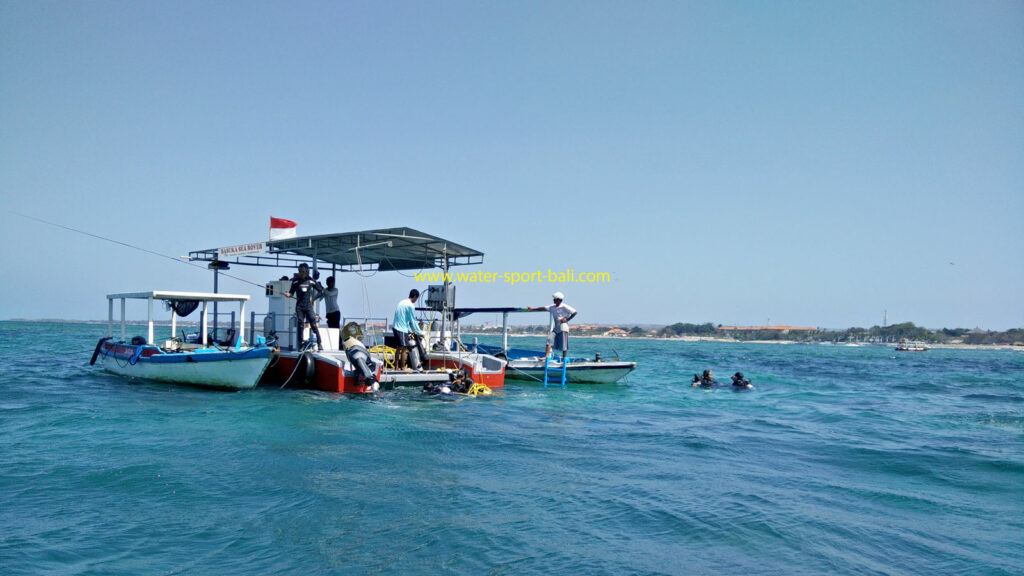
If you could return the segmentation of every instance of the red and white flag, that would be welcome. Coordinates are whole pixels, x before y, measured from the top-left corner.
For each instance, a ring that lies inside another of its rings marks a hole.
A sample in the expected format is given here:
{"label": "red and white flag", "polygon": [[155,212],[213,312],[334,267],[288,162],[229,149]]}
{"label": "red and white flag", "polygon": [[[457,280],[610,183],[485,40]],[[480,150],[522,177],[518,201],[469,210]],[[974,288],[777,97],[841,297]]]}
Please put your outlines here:
{"label": "red and white flag", "polygon": [[296,236],[296,222],[290,220],[272,217],[270,219],[270,240],[272,241],[297,237]]}

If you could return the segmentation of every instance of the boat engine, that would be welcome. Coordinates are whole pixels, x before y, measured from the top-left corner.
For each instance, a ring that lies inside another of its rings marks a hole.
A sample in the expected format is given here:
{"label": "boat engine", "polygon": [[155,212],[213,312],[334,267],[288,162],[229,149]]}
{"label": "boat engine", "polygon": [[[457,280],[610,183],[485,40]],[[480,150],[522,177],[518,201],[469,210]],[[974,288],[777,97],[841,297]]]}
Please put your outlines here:
{"label": "boat engine", "polygon": [[375,364],[362,342],[354,337],[350,337],[344,341],[343,346],[348,360],[356,366],[366,381],[372,384],[377,384],[376,371],[371,366],[375,368]]}
{"label": "boat engine", "polygon": [[89,364],[91,366],[95,364],[97,358],[101,351],[103,344],[108,341],[113,339],[109,337],[104,337],[99,340],[95,348]]}

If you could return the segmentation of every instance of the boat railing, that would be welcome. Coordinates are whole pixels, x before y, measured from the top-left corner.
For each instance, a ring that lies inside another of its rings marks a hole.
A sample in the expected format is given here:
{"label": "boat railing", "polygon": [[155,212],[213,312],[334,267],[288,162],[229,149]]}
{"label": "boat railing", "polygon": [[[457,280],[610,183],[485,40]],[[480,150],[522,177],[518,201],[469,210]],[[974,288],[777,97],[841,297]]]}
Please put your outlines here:
{"label": "boat railing", "polygon": [[[228,338],[231,330],[237,331],[237,325],[236,312],[227,312],[219,313],[208,312],[208,334],[211,341],[219,342]],[[197,320],[193,321],[184,321],[177,323],[177,334],[171,334],[171,338],[179,338],[184,341],[187,335],[191,333],[201,336],[201,321]],[[251,337],[246,342],[252,342]]]}
{"label": "boat railing", "polygon": [[256,336],[260,335],[266,338],[265,330],[263,329],[264,323],[262,320],[259,324],[260,329],[257,329],[257,319],[265,319],[268,315],[268,313],[258,313],[253,310],[250,314],[250,318],[248,334],[248,342],[256,342]]}
{"label": "boat railing", "polygon": [[388,318],[383,317],[371,318],[355,317],[357,318],[343,317],[341,321],[342,328],[351,322],[356,323],[360,328],[362,332],[362,342],[368,347],[372,347],[383,343],[384,337],[390,333]]}
{"label": "boat railing", "polygon": [[[291,314],[285,324],[286,328],[283,332],[277,328],[276,314],[272,312],[262,313],[250,312],[247,337],[249,342],[257,342],[257,337],[261,336],[266,340],[271,340],[271,335],[279,338],[281,342],[295,343],[298,330],[297,318]],[[368,348],[383,342],[383,336],[389,333],[387,318],[354,318],[344,317],[341,322],[342,328],[350,322],[354,322],[362,329],[362,341]],[[322,320],[318,327],[323,337],[329,338],[326,323]],[[340,348],[340,342],[325,342],[324,346],[332,349]],[[294,349],[294,346],[287,346],[288,349]]]}
{"label": "boat railing", "polygon": [[273,312],[260,313],[250,312],[250,318],[248,336],[250,342],[257,342],[257,337],[262,337],[264,342],[275,342],[288,343],[287,349],[293,350],[297,332],[297,320],[294,314],[288,316],[286,327],[283,331],[278,329],[277,313]]}

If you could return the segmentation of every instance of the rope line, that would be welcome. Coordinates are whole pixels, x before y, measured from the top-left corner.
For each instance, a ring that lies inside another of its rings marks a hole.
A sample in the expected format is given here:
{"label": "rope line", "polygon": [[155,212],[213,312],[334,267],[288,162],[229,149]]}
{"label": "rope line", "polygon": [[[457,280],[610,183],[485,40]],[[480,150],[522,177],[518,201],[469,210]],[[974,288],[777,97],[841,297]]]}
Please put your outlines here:
{"label": "rope line", "polygon": [[[209,270],[205,266],[168,255],[145,248],[85,231],[49,221],[36,217],[12,211],[11,213],[32,220],[69,231],[78,233],[140,251],[204,270]],[[220,275],[261,288],[266,289],[264,285],[220,271]]]}

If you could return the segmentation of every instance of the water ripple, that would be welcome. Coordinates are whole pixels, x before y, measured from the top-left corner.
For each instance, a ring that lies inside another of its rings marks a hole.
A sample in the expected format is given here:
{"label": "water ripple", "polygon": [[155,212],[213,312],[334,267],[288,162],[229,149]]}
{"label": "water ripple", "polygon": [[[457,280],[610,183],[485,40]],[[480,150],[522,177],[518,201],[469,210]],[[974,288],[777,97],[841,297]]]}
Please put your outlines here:
{"label": "water ripple", "polygon": [[[97,327],[0,323],[0,565],[11,574],[362,574],[377,573],[766,574],[1022,573],[1024,564],[1024,354],[1008,352],[935,350],[912,357],[894,355],[889,349],[704,343],[577,340],[580,354],[611,351],[642,360],[628,384],[559,390],[514,383],[493,398],[441,403],[412,389],[388,390],[377,399],[278,389],[223,393],[120,380],[87,367]],[[688,378],[708,367],[725,376],[739,369],[755,381],[753,391],[692,389]],[[66,349],[69,361],[58,365],[10,344],[27,338],[41,343],[41,350]]]}

